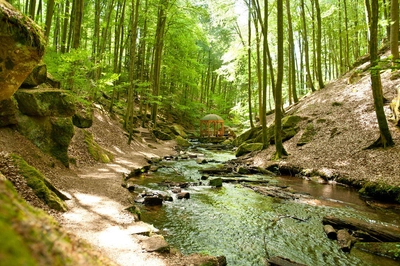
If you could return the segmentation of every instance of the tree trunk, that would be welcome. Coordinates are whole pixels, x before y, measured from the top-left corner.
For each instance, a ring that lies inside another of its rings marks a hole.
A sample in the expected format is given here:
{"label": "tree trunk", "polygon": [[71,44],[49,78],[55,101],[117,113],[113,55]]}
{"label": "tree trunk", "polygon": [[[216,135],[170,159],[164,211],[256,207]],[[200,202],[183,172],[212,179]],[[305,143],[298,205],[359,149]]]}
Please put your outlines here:
{"label": "tree trunk", "polygon": [[392,0],[391,7],[391,17],[390,38],[390,44],[392,56],[392,60],[394,61],[399,59],[399,50],[398,46],[399,39],[398,41],[399,35],[399,1],[397,0]]}
{"label": "tree trunk", "polygon": [[53,0],[49,0],[47,1],[46,18],[45,34],[45,38],[48,40],[51,28],[52,22],[52,17],[53,17],[55,1]]}
{"label": "tree trunk", "polygon": [[320,89],[324,88],[324,84],[322,74],[322,58],[321,60],[322,54],[322,28],[321,15],[319,3],[319,0],[315,0],[315,5],[317,20],[317,41],[316,39],[317,45],[317,49],[316,53],[317,57],[317,76],[319,85],[319,89]]}
{"label": "tree trunk", "polygon": [[277,38],[277,66],[278,64],[277,71],[277,80],[275,88],[276,89],[275,96],[275,146],[276,148],[275,159],[280,159],[284,155],[288,155],[284,148],[282,142],[282,96],[282,87],[283,77],[284,63],[283,52],[284,48],[283,19],[283,0],[277,0],[277,31],[278,29]]}
{"label": "tree trunk", "polygon": [[290,8],[290,1],[286,0],[286,6],[288,23],[289,51],[289,65],[290,73],[289,78],[291,81],[292,93],[294,102],[297,103],[298,99],[296,87],[296,65],[295,52],[295,48],[293,32],[291,15]]}
{"label": "tree trunk", "polygon": [[66,0],[65,5],[64,17],[62,29],[61,40],[61,53],[63,53],[67,52],[66,48],[67,44],[66,45],[67,40],[68,24],[69,20],[70,4],[69,0]]}
{"label": "tree trunk", "polygon": [[307,28],[305,14],[305,7],[304,0],[301,0],[301,13],[303,28],[303,32],[304,52],[305,57],[306,73],[306,83],[308,89],[309,87],[313,93],[315,90],[313,83],[311,74],[310,70],[309,55],[308,41]]}
{"label": "tree trunk", "polygon": [[371,67],[371,83],[375,110],[379,127],[380,135],[377,141],[376,141],[371,145],[367,148],[385,147],[384,148],[394,145],[393,139],[389,130],[384,110],[383,101],[383,95],[380,74],[380,69],[377,67],[379,58],[378,53],[378,24],[379,4],[377,0],[372,0],[370,6],[370,0],[365,1],[369,11],[368,15],[370,28],[370,40],[369,44]]}
{"label": "tree trunk", "polygon": [[158,109],[158,98],[160,91],[160,79],[161,71],[162,55],[164,43],[165,28],[166,24],[167,16],[166,11],[169,4],[169,0],[160,0],[159,5],[158,15],[155,40],[154,68],[153,71],[153,93],[154,101],[152,105],[151,119],[153,123],[153,128],[156,124]]}
{"label": "tree trunk", "polygon": [[73,35],[73,39],[72,48],[74,49],[78,49],[80,45],[81,31],[82,20],[83,16],[84,6],[84,0],[75,0],[75,7],[74,26],[73,30],[74,34]]}
{"label": "tree trunk", "polygon": [[252,109],[252,88],[251,61],[251,7],[251,1],[249,1],[248,6],[248,54],[248,100],[249,116],[250,124],[251,128],[254,128],[253,118]]}

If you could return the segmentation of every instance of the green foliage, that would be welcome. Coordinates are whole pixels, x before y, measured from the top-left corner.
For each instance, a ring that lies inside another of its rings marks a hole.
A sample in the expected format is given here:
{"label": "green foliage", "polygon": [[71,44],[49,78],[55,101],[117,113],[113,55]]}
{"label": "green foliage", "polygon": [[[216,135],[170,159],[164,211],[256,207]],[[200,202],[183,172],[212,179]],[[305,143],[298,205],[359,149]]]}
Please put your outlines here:
{"label": "green foliage", "polygon": [[392,201],[400,203],[400,187],[398,186],[394,186],[388,185],[384,183],[371,182],[367,182],[359,191],[360,194],[367,196],[376,198],[385,201]]}

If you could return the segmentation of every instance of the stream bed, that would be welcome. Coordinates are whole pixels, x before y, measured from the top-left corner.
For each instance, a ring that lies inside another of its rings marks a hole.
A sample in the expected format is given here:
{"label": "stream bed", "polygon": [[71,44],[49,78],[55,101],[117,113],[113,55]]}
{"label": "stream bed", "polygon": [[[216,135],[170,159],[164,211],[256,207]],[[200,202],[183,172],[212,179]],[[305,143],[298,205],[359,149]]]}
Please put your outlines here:
{"label": "stream bed", "polygon": [[190,192],[190,199],[177,199],[168,186],[160,185],[161,181],[184,182],[201,182],[201,175],[199,169],[216,166],[235,157],[231,153],[205,150],[196,150],[209,161],[216,161],[205,164],[198,164],[195,159],[162,162],[163,167],[156,172],[137,179],[138,191],[149,190],[165,191],[174,196],[173,201],[165,201],[161,207],[141,207],[141,219],[159,229],[169,243],[184,254],[199,253],[216,256],[225,255],[229,265],[265,265],[266,256],[281,256],[308,265],[400,265],[399,261],[371,255],[353,248],[350,254],[340,250],[336,242],[329,239],[323,231],[322,218],[327,215],[342,217],[351,217],[367,221],[400,225],[400,212],[396,210],[383,210],[369,207],[358,195],[357,191],[338,185],[322,184],[294,177],[256,176],[273,184],[289,187],[298,192],[311,194],[312,198],[304,201],[288,201],[261,195],[240,184],[226,183],[220,188],[207,186],[208,182],[203,180],[204,185],[193,185],[182,190]]}

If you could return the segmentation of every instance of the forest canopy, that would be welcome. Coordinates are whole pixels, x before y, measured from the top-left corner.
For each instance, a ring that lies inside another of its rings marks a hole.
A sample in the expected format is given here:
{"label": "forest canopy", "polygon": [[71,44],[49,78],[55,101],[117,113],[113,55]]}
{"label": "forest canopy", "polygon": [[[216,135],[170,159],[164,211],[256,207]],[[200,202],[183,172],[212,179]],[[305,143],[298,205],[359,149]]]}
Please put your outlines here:
{"label": "forest canopy", "polygon": [[[278,24],[282,23],[283,30],[282,41],[282,107],[297,102],[301,97],[313,91],[323,88],[325,83],[350,70],[360,57],[368,53],[369,30],[368,17],[364,1],[292,0],[228,0],[222,1],[198,0],[85,0],[9,0],[11,4],[36,21],[44,30],[47,41],[45,59],[49,72],[61,82],[63,88],[70,89],[82,98],[91,101],[105,95],[112,100],[108,107],[111,112],[121,109],[125,115],[125,125],[128,130],[133,127],[133,116],[146,118],[148,114],[154,124],[160,108],[165,116],[185,117],[190,121],[196,121],[206,113],[217,113],[230,122],[251,126],[256,121],[262,121],[266,111],[275,109],[275,88],[277,84],[279,51]],[[398,0],[379,0],[377,39],[380,47],[389,43],[392,37],[398,39]],[[277,16],[281,4],[283,17],[280,23]],[[394,59],[398,59],[398,52],[393,54]],[[397,15],[392,9],[397,6]]]}

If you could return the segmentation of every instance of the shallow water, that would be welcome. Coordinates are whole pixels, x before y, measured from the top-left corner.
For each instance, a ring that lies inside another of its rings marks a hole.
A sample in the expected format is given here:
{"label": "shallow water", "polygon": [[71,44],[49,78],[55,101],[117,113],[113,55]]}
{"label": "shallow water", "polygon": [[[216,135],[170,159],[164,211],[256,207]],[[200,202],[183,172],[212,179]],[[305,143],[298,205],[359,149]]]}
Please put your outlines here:
{"label": "shallow water", "polygon": [[[208,186],[192,186],[187,189],[191,195],[191,199],[167,202],[161,207],[143,207],[142,212],[142,220],[152,224],[163,231],[168,242],[186,254],[193,253],[202,253],[216,256],[223,255],[227,257],[228,265],[264,265],[266,256],[282,256],[307,265],[398,265],[398,263],[382,258],[371,257],[361,252],[354,252],[350,254],[340,251],[336,243],[328,239],[323,231],[322,222],[322,216],[331,215],[342,217],[353,217],[364,220],[372,220],[377,223],[384,222],[399,224],[399,213],[372,209],[360,200],[356,191],[337,185],[324,185],[292,177],[273,177],[263,176],[272,183],[283,185],[288,185],[296,191],[310,193],[315,199],[304,201],[285,201],[263,196],[238,184],[224,184],[222,188],[212,188]],[[208,168],[218,163],[199,165],[193,160],[164,163],[167,167],[159,169],[154,175],[139,179],[137,184],[147,188],[168,191],[169,188],[156,184],[163,180],[196,182],[200,179],[199,168]],[[224,152],[208,152],[204,150],[206,158],[224,161],[234,158],[231,154]],[[300,222],[297,218],[304,220]]]}

